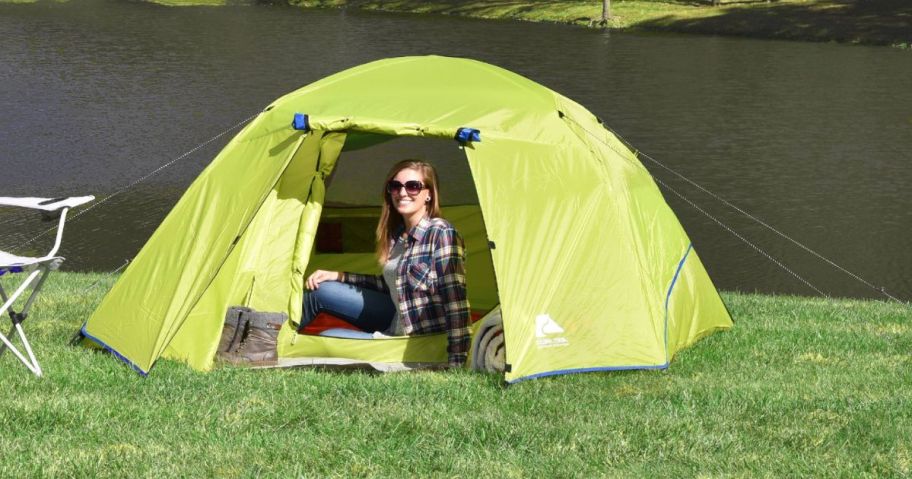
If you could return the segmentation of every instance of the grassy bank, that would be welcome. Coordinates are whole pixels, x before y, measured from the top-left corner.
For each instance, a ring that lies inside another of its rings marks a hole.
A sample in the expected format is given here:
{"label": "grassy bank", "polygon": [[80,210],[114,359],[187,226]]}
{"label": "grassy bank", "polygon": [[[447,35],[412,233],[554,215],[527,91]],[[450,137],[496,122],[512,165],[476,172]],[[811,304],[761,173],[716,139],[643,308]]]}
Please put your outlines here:
{"label": "grassy bank", "polygon": [[[777,39],[883,45],[912,49],[912,3],[902,0],[720,0],[718,5],[712,5],[712,0],[611,0],[611,19],[604,26],[617,30],[709,34]],[[169,6],[217,6],[238,4],[279,3],[311,8],[344,8],[405,13],[454,15],[476,18],[562,23],[601,28],[602,2],[590,0],[491,0],[487,1],[435,0],[144,0],[149,2]],[[34,3],[40,0],[0,0],[0,3]]]}
{"label": "grassy bank", "polygon": [[[735,294],[723,295],[736,321],[735,329],[708,338],[678,355],[669,370],[575,375],[532,381],[505,388],[497,376],[460,371],[376,375],[303,369],[256,371],[226,368],[202,375],[176,363],[161,361],[146,380],[106,354],[64,345],[69,337],[91,311],[113,278],[67,272],[52,279],[26,325],[47,376],[34,379],[9,353],[0,358],[0,386],[6,400],[0,411],[0,476],[158,477],[421,476],[513,477],[726,475],[883,477],[912,474],[912,373],[909,368],[912,332],[908,309],[886,303]],[[101,278],[100,286],[85,290]]]}
{"label": "grassy bank", "polygon": [[[912,46],[912,3],[904,0],[778,0],[774,2],[763,0],[722,0],[720,6],[714,6],[707,0],[614,0],[610,3],[612,17],[607,25],[613,29],[729,35],[779,39],[840,42],[895,46],[905,48]],[[520,1],[396,0],[387,1],[365,0],[287,0],[293,4],[309,7],[355,8],[384,11],[445,14],[481,18],[568,23],[597,27],[601,16],[601,2],[588,0]]]}

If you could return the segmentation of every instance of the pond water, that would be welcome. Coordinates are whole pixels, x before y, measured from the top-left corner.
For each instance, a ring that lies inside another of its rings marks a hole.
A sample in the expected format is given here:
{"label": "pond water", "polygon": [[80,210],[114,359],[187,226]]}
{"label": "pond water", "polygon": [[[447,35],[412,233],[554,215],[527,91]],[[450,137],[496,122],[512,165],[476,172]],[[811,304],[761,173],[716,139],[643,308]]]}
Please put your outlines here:
{"label": "pond water", "polygon": [[[0,6],[0,195],[54,196],[88,194],[106,198],[242,120],[285,93],[337,71],[383,57],[425,54],[471,57],[513,70],[579,101],[640,150],[879,287],[906,300],[912,299],[912,88],[912,54],[884,48],[691,36],[606,33],[565,26],[341,11],[311,11],[280,7],[168,8],[130,2],[82,1]],[[112,270],[132,258],[191,181],[231,137],[233,131],[79,217],[68,226],[63,253],[71,270]],[[719,289],[812,295],[816,293],[671,192],[664,190]],[[643,162],[656,177],[826,293],[836,296],[877,297],[876,292],[725,206],[655,163]],[[22,212],[1,210],[0,248],[13,250],[50,226]],[[35,252],[53,240],[49,234],[27,245]]]}

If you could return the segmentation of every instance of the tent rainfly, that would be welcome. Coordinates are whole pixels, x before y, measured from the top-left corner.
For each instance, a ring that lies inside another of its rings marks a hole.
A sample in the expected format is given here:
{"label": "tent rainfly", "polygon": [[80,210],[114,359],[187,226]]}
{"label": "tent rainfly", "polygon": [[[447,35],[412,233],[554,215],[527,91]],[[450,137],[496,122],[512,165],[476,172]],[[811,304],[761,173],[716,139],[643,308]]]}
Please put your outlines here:
{"label": "tent rainfly", "polygon": [[[474,204],[444,204],[444,214],[466,238],[468,298],[474,310],[488,310],[499,304],[504,328],[507,382],[584,371],[667,368],[675,353],[714,331],[731,328],[732,320],[684,230],[635,153],[579,104],[522,76],[479,61],[433,56],[384,59],[339,72],[279,98],[234,137],[191,185],[82,328],[86,340],[107,349],[145,375],[161,356],[182,361],[199,370],[212,369],[227,307],[234,305],[287,313],[291,319],[279,336],[279,366],[346,359],[377,363],[446,362],[445,334],[371,340],[300,335],[293,324],[301,315],[305,274],[316,268],[369,272],[378,270],[370,249],[352,246],[359,234],[371,239],[380,202],[335,205],[326,201],[328,191],[347,180],[330,175],[356,151],[403,137],[440,143],[458,141]],[[317,234],[329,231],[344,235],[335,247],[315,250]],[[373,177],[357,186],[368,191],[379,190],[381,179]],[[443,177],[443,189],[455,180]]]}

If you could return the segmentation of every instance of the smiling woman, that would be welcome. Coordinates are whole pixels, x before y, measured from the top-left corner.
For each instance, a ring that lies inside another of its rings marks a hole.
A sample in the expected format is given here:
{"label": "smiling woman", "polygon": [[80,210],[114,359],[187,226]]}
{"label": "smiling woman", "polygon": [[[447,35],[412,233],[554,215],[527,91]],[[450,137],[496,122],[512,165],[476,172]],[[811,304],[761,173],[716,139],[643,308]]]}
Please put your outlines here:
{"label": "smiling woman", "polygon": [[418,160],[404,160],[393,166],[386,178],[382,195],[383,204],[376,234],[378,260],[383,274],[373,275],[321,270],[314,271],[307,279],[306,286],[310,291],[304,295],[303,314],[300,327],[305,328],[321,313],[327,313],[345,320],[364,331],[397,336],[447,331],[449,366],[460,366],[466,362],[469,342],[469,308],[467,300],[464,265],[465,257],[463,239],[451,224],[441,217],[437,173],[431,164]]}

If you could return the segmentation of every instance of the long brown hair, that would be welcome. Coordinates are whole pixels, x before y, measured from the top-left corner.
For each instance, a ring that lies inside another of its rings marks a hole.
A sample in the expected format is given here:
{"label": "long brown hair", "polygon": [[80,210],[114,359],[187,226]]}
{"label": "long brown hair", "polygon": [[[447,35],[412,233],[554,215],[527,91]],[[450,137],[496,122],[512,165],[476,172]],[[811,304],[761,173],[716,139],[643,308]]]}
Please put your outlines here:
{"label": "long brown hair", "polygon": [[430,200],[427,205],[427,215],[431,218],[440,217],[440,205],[437,174],[435,168],[424,160],[408,159],[396,163],[391,169],[385,179],[382,192],[383,204],[380,217],[376,231],[377,256],[380,264],[384,265],[389,258],[394,233],[404,226],[404,220],[392,204],[391,194],[387,192],[387,185],[402,169],[412,169],[418,171],[422,176],[422,183],[429,189]]}

